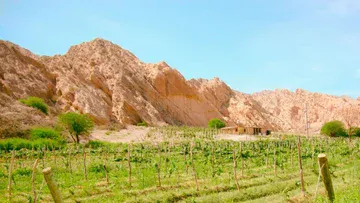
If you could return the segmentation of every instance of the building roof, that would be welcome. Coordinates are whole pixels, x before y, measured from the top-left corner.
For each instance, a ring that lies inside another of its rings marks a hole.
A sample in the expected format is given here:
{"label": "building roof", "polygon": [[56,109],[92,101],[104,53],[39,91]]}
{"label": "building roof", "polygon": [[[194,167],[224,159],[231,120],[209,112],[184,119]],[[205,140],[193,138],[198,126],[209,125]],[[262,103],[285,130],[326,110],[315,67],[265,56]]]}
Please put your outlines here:
{"label": "building roof", "polygon": [[237,126],[232,126],[228,127],[220,128],[225,130],[226,129],[235,129],[239,127]]}

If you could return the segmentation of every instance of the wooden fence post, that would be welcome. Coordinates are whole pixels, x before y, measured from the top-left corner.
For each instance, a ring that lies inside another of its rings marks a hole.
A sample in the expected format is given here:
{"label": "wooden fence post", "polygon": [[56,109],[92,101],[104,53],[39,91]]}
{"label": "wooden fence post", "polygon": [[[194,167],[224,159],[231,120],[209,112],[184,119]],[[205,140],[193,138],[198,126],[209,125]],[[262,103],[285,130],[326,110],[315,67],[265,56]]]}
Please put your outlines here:
{"label": "wooden fence post", "polygon": [[62,197],[58,188],[57,187],[56,183],[53,179],[53,175],[50,167],[48,168],[43,169],[42,174],[43,172],[44,177],[50,191],[52,196],[55,203],[63,203]]}
{"label": "wooden fence post", "polygon": [[234,177],[237,189],[238,190],[240,190],[240,186],[237,178],[237,170],[236,172],[237,168],[237,163],[236,156],[235,147],[234,145],[233,152],[233,165]]}
{"label": "wooden fence post", "polygon": [[131,159],[131,143],[128,143],[127,159],[128,165],[129,170],[128,171],[129,186],[131,189],[132,185],[132,174]]}
{"label": "wooden fence post", "polygon": [[276,164],[277,166],[276,153],[276,146],[277,148],[276,143],[274,143],[274,161],[273,165],[274,173],[275,177],[277,174],[277,167]]}
{"label": "wooden fence post", "polygon": [[68,164],[70,172],[71,174],[72,172],[71,158],[72,155],[71,154],[71,149],[69,146],[68,153]]}
{"label": "wooden fence post", "polygon": [[241,141],[240,143],[240,153],[242,166],[241,169],[241,174],[242,178],[244,175],[245,161],[244,162],[243,149],[242,151],[243,147],[243,143]]}
{"label": "wooden fence post", "polygon": [[83,158],[84,172],[85,180],[87,181],[88,180],[87,176],[86,163],[86,155],[85,146],[83,149]]}
{"label": "wooden fence post", "polygon": [[193,140],[190,145],[190,159],[192,166],[194,179],[195,179],[196,186],[196,190],[199,191],[199,185],[197,177],[196,169],[193,157],[193,148],[195,144]]}
{"label": "wooden fence post", "polygon": [[35,186],[35,177],[36,169],[39,159],[37,158],[34,163],[32,170],[32,177],[31,179],[32,185],[33,201],[35,203],[36,203],[37,199],[37,196]]}
{"label": "wooden fence post", "polygon": [[161,155],[161,151],[160,144],[157,144],[158,152],[159,162],[157,164],[157,169],[158,183],[158,187],[161,188],[161,159],[162,159]]}
{"label": "wooden fence post", "polygon": [[184,149],[184,160],[186,168],[186,174],[188,174],[188,168],[187,157],[186,159],[187,155],[187,147],[185,144]]}
{"label": "wooden fence post", "polygon": [[14,164],[15,155],[15,151],[13,149],[12,153],[10,165],[9,170],[8,186],[9,198],[9,202],[13,201],[12,200],[12,175]]}
{"label": "wooden fence post", "polygon": [[298,155],[299,171],[300,177],[301,187],[301,191],[303,196],[305,196],[305,185],[303,175],[302,161],[301,154],[301,139],[299,134],[298,139],[297,147],[298,149]]}
{"label": "wooden fence post", "polygon": [[330,173],[328,167],[328,162],[327,158],[325,154],[319,154],[318,156],[318,160],[319,166],[321,170],[321,173],[323,180],[328,196],[329,199],[332,203],[334,201],[335,197],[335,195],[331,178]]}
{"label": "wooden fence post", "polygon": [[104,169],[106,181],[106,184],[109,185],[109,178],[107,169],[106,165],[106,161],[104,161],[103,167]]}

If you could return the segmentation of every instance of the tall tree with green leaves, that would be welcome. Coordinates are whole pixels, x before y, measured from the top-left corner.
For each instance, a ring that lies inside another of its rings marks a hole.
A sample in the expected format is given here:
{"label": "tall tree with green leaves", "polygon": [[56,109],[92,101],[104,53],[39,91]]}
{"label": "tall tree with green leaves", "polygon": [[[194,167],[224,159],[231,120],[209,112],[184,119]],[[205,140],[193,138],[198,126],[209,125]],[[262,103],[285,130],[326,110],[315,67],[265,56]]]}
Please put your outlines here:
{"label": "tall tree with green leaves", "polygon": [[80,139],[79,138],[80,135],[89,135],[94,126],[92,119],[90,118],[86,115],[73,112],[68,112],[70,113],[61,114],[59,117],[59,122],[69,131],[70,135],[74,142],[79,143]]}
{"label": "tall tree with green leaves", "polygon": [[225,123],[219,119],[218,119],[214,118],[216,119],[211,119],[208,123],[208,127],[211,128],[219,129],[225,127]]}

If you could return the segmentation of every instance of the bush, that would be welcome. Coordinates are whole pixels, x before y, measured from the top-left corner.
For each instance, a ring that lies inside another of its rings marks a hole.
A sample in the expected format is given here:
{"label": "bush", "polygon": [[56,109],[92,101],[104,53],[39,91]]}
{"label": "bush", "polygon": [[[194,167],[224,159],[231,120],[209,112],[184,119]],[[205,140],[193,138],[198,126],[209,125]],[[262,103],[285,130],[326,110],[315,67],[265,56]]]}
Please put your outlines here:
{"label": "bush", "polygon": [[33,141],[25,139],[19,138],[8,138],[10,139],[6,139],[0,140],[0,150],[10,151],[13,150],[19,150],[24,148],[29,149],[30,149],[34,148],[35,150],[40,149],[46,147],[50,150],[55,149],[59,149],[65,143],[56,140],[44,139],[38,139]]}
{"label": "bush", "polygon": [[137,123],[137,126],[143,126],[147,127],[148,125],[145,121],[141,121],[143,122]]}
{"label": "bush", "polygon": [[208,123],[208,127],[211,128],[219,129],[225,127],[225,123],[219,119],[211,119]]}
{"label": "bush", "polygon": [[70,113],[61,114],[59,117],[59,122],[69,131],[71,136],[74,141],[75,142],[79,143],[79,136],[82,135],[88,135],[93,128],[94,126],[93,121],[86,115],[80,114],[73,112],[68,112]]}
{"label": "bush", "polygon": [[33,140],[39,139],[42,138],[57,140],[62,140],[62,136],[61,138],[60,133],[51,128],[44,127],[41,127],[37,128],[33,128],[30,132],[30,139]]}
{"label": "bush", "polygon": [[358,137],[360,137],[360,128],[359,127],[355,127],[352,129],[353,135],[353,136]]}
{"label": "bush", "polygon": [[13,176],[30,176],[32,172],[32,170],[27,168],[18,168],[20,169],[16,169],[13,173]]}
{"label": "bush", "polygon": [[344,124],[340,121],[334,120],[336,121],[332,121],[325,123],[321,129],[321,134],[326,135],[331,137],[342,136],[347,136],[345,131]]}
{"label": "bush", "polygon": [[20,99],[19,101],[24,104],[30,107],[36,108],[37,109],[41,111],[46,114],[48,114],[48,107],[46,103],[45,103],[43,99],[36,97],[29,97],[25,99]]}
{"label": "bush", "polygon": [[105,146],[106,144],[104,142],[98,141],[94,141],[92,140],[88,142],[88,144],[87,142],[85,146],[87,147],[91,147],[93,149],[97,149]]}
{"label": "bush", "polygon": [[[89,167],[89,171],[92,172],[97,173],[101,173],[105,174],[105,170],[104,165],[100,164],[94,164],[96,165],[92,165]],[[108,172],[110,171],[108,167],[106,169],[107,173]]]}

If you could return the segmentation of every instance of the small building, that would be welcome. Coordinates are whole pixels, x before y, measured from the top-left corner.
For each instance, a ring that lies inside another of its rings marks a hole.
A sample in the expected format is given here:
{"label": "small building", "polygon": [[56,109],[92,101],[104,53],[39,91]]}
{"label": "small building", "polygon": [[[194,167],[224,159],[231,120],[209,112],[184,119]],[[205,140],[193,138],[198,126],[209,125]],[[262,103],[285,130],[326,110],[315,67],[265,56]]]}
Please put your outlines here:
{"label": "small building", "polygon": [[225,127],[220,129],[221,133],[226,134],[243,134],[244,132],[244,128],[239,126],[232,126],[230,127]]}
{"label": "small building", "polygon": [[256,127],[245,127],[245,134],[253,135],[257,135],[262,134],[262,128]]}
{"label": "small building", "polygon": [[257,135],[261,134],[264,135],[268,135],[270,134],[270,130],[265,129],[258,127],[254,126],[250,127],[239,126],[238,124],[238,126],[234,126],[226,127],[220,129],[220,132],[224,134],[240,134]]}

